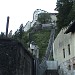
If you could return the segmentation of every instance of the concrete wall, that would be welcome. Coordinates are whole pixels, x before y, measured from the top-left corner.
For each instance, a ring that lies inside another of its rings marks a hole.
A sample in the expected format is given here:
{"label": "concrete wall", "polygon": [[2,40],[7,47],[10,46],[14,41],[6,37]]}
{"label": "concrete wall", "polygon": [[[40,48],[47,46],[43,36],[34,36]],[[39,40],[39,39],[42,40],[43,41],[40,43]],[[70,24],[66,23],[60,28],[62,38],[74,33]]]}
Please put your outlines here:
{"label": "concrete wall", "polygon": [[[60,75],[74,75],[75,73],[74,74],[74,70],[73,66],[74,68],[73,64],[75,64],[75,33],[71,33],[65,34],[64,33],[67,28],[63,28],[65,29],[62,29],[56,38],[53,44],[53,54],[54,60],[58,61],[59,69],[59,71]],[[69,53],[68,44],[70,44],[70,55]],[[63,49],[65,49],[65,57],[64,59]]]}
{"label": "concrete wall", "polygon": [[55,13],[49,13],[51,14],[51,18],[52,20],[50,21],[54,22],[55,21],[56,23],[57,19],[57,16],[56,18],[57,14]]}
{"label": "concrete wall", "polygon": [[[54,60],[60,61],[59,62],[59,64],[65,61],[70,59],[71,58],[75,56],[75,52],[74,54],[75,50],[74,51],[75,47],[75,41],[74,43],[75,39],[75,33],[71,33],[65,34],[64,33],[66,29],[67,28],[63,29],[62,29],[56,38],[53,45],[54,46],[53,50],[54,48],[53,52]],[[68,45],[69,43],[70,45],[70,52],[71,54],[69,56]],[[63,53],[63,49],[65,49],[65,57],[64,59]]]}
{"label": "concrete wall", "polygon": [[36,71],[35,67],[35,63],[33,62],[35,61],[32,55],[25,49],[21,43],[11,39],[0,39],[0,75],[36,75],[35,71]]}

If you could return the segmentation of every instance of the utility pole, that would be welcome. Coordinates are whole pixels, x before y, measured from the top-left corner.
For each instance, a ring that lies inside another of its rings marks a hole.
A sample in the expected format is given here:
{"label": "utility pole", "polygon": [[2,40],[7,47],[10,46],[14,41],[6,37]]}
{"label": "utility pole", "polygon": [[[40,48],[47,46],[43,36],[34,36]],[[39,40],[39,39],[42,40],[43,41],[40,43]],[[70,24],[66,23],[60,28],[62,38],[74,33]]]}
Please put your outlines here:
{"label": "utility pole", "polygon": [[6,38],[8,36],[8,32],[9,22],[9,15],[7,18],[6,29]]}

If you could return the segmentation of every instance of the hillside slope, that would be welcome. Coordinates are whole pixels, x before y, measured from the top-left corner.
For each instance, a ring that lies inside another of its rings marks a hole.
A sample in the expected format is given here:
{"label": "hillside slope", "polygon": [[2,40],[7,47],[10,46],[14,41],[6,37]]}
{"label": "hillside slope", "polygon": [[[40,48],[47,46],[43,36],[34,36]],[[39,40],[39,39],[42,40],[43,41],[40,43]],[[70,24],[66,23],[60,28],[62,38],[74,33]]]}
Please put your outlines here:
{"label": "hillside slope", "polygon": [[34,41],[35,41],[39,48],[39,58],[42,58],[44,55],[46,51],[48,44],[48,43],[50,36],[50,30],[45,30],[47,29],[43,30],[40,30],[36,32],[32,35]]}

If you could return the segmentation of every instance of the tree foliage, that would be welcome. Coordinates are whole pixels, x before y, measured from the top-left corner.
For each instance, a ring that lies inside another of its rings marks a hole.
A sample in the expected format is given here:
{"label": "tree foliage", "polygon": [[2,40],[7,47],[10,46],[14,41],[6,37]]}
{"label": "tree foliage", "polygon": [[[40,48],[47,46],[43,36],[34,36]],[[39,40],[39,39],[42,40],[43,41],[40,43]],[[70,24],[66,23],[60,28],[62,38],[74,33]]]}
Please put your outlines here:
{"label": "tree foliage", "polygon": [[67,20],[71,21],[75,20],[75,2],[74,2],[71,10],[68,16],[69,19]]}
{"label": "tree foliage", "polygon": [[1,32],[0,34],[0,38],[6,38],[6,34],[5,36],[4,32]]}
{"label": "tree foliage", "polygon": [[0,35],[1,38],[5,37],[4,33],[2,31]]}
{"label": "tree foliage", "polygon": [[21,24],[19,30],[19,37],[21,40],[24,33],[24,29],[23,24]]}
{"label": "tree foliage", "polygon": [[57,3],[57,7],[56,8],[58,12],[57,19],[57,26],[59,30],[63,27],[69,25],[70,21],[69,20],[70,16],[69,18],[68,16],[72,8],[73,2],[72,0],[71,1],[69,0],[58,0]]}
{"label": "tree foliage", "polygon": [[50,13],[40,13],[38,16],[37,22],[38,21],[40,24],[44,24],[52,22],[51,21]]}
{"label": "tree foliage", "polygon": [[19,29],[16,30],[13,36],[13,38],[21,42],[25,45],[26,49],[28,47],[27,44],[29,40],[27,33],[28,34],[27,32],[24,32],[24,28],[22,23],[19,28]]}
{"label": "tree foliage", "polygon": [[39,32],[39,30],[31,36],[33,36],[33,41],[35,41],[39,48],[39,58],[42,59],[45,55],[45,54],[48,44],[50,36],[50,30],[40,30]]}
{"label": "tree foliage", "polygon": [[24,28],[22,23],[19,28],[19,30],[18,28],[14,35],[14,38],[17,39],[21,40],[24,33]]}

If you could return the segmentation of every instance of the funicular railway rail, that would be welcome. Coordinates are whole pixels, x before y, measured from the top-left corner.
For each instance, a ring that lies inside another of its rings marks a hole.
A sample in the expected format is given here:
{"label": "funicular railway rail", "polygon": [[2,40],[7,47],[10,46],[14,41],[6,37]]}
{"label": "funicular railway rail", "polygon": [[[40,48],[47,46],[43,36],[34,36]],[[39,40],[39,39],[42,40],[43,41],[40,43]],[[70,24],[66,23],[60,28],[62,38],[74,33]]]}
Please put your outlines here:
{"label": "funicular railway rail", "polygon": [[0,75],[35,75],[35,64],[34,66],[35,63],[34,62],[35,60],[33,56],[25,49],[21,43],[16,41],[12,39],[4,38],[0,38]]}

